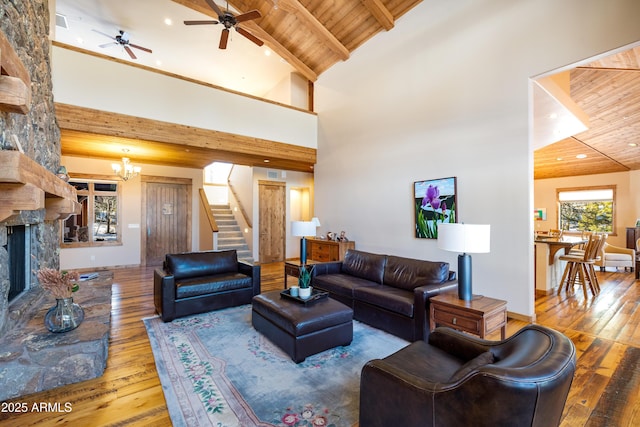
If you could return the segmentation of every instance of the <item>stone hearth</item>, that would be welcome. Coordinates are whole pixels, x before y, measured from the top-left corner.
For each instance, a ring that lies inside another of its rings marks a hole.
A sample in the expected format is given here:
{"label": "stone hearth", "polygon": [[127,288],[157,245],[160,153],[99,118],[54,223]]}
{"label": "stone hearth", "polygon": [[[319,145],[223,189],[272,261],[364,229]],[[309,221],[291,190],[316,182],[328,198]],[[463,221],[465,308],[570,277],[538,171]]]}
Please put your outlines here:
{"label": "stone hearth", "polygon": [[79,291],[74,294],[74,300],[83,307],[86,317],[78,328],[69,332],[59,334],[49,333],[44,324],[44,316],[47,310],[55,304],[55,300],[50,294],[39,287],[30,290],[11,305],[9,316],[14,327],[0,341],[0,401],[98,377],[102,375],[106,366],[111,314],[111,288],[113,276],[111,272],[101,272],[97,279],[81,282]]}

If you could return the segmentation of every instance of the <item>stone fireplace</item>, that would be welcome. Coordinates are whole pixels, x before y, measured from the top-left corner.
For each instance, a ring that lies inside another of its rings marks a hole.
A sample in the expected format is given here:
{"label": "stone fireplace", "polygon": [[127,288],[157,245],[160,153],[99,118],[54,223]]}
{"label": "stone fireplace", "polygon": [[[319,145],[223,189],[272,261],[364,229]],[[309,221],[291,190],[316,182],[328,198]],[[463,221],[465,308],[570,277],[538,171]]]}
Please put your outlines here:
{"label": "stone fireplace", "polygon": [[60,134],[55,115],[50,66],[49,6],[47,1],[37,0],[0,2],[0,348],[0,378],[3,386],[0,390],[0,401],[101,375],[105,368],[108,349],[111,299],[110,280],[91,284],[91,288],[80,298],[85,305],[85,322],[75,330],[65,334],[52,334],[44,327],[43,318],[47,308],[56,302],[52,296],[42,290],[37,279],[37,271],[43,267],[59,269],[59,220],[79,211],[75,189],[56,176],[61,157]]}

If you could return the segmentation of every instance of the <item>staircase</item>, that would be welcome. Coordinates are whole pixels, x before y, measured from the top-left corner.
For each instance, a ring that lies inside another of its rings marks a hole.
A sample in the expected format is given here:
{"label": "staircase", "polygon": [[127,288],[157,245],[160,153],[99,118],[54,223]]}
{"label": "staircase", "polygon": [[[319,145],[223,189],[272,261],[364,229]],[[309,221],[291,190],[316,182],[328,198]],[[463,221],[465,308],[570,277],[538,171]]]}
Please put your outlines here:
{"label": "staircase", "polygon": [[243,234],[228,204],[226,205],[211,205],[211,211],[219,228],[217,243],[218,241],[217,250],[228,250],[235,249],[237,252],[238,260],[253,264],[252,252],[250,251]]}

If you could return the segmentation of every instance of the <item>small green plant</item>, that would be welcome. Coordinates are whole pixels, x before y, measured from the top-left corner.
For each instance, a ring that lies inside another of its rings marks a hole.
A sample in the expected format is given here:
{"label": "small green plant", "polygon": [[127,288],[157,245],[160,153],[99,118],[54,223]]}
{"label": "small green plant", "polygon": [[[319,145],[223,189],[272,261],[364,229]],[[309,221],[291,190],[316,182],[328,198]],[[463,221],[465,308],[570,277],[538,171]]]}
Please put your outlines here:
{"label": "small green plant", "polygon": [[307,265],[302,265],[300,268],[299,279],[298,283],[300,288],[309,288],[315,265],[311,266],[310,269]]}

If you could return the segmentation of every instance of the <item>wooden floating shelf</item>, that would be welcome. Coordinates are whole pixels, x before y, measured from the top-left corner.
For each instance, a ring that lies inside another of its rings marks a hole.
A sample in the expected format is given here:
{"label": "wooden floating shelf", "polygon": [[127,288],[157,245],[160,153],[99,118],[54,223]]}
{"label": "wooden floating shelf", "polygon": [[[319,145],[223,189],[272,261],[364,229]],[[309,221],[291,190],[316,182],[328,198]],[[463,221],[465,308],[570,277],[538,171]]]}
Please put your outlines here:
{"label": "wooden floating shelf", "polygon": [[63,219],[73,214],[81,213],[81,207],[77,200],[77,194],[76,189],[21,152],[20,151],[0,151],[0,197],[0,221],[3,221],[23,210],[31,210],[46,209],[45,220],[54,220]]}
{"label": "wooden floating shelf", "polygon": [[0,30],[0,111],[4,111],[22,114],[27,114],[29,110],[31,101],[31,83],[29,74],[16,53],[3,33]]}

